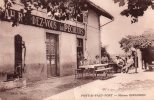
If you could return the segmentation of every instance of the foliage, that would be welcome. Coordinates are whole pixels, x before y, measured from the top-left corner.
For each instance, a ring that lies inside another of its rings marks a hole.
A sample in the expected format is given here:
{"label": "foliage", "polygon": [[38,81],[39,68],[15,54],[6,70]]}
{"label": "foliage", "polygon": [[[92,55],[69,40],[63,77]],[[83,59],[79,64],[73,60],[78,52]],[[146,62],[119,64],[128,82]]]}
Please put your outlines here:
{"label": "foliage", "polygon": [[[76,21],[83,22],[83,16],[87,14],[88,10],[88,3],[87,5],[86,0],[20,0],[20,2],[24,5],[24,9],[21,9],[21,12],[24,13],[25,13],[25,19],[26,19],[30,18],[31,12],[35,9],[45,9],[47,14],[51,19],[60,20],[72,20]],[[5,10],[5,9],[9,9],[14,5],[16,4],[16,0],[3,0],[4,5],[0,6],[0,17],[2,17],[2,15]],[[14,24],[13,26],[17,25],[18,22],[14,19],[12,19]]]}
{"label": "foliage", "polygon": [[150,7],[153,9],[154,9],[154,0],[114,0],[115,3],[119,3],[119,6],[124,6],[127,2],[127,9],[124,9],[121,13],[121,15],[128,16],[126,17],[131,16],[132,18],[131,23],[133,23],[138,22],[138,18],[139,16],[143,16],[145,11]]}
{"label": "foliage", "polygon": [[145,33],[141,35],[136,36],[138,35],[129,35],[121,39],[119,43],[120,43],[120,47],[126,52],[130,50],[132,46],[133,47],[137,49],[142,49],[147,48],[151,46],[153,41],[154,41],[154,38],[151,38],[153,34],[147,34]]}

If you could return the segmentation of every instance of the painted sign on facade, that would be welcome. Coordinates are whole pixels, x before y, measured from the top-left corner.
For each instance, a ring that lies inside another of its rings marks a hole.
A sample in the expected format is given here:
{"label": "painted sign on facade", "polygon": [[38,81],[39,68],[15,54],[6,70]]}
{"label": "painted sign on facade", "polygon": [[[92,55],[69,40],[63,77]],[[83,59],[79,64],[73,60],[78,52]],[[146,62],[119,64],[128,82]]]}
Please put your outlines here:
{"label": "painted sign on facade", "polygon": [[9,21],[11,19],[16,20],[14,21],[18,21],[18,23],[28,25],[39,27],[43,28],[48,29],[59,31],[70,33],[84,36],[85,32],[86,31],[82,28],[77,27],[72,25],[67,24],[56,21],[55,21],[41,17],[34,15],[22,13],[22,12],[10,9],[6,9],[4,13],[4,16],[2,20]]}

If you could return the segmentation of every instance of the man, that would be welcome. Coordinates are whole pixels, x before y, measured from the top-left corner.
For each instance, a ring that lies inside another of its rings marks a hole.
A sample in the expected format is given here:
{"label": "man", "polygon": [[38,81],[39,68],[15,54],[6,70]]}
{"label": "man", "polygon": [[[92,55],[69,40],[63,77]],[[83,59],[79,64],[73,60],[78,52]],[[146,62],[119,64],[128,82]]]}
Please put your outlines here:
{"label": "man", "polygon": [[132,56],[130,55],[129,55],[125,66],[122,68],[122,72],[124,72],[128,73],[128,72],[131,66],[132,67],[134,65],[134,61]]}
{"label": "man", "polygon": [[102,64],[107,63],[108,63],[109,60],[107,56],[105,55],[104,54],[101,58],[101,62]]}
{"label": "man", "polygon": [[119,56],[116,56],[116,62],[117,66],[115,70],[117,71],[115,72],[119,72],[120,71],[121,73],[121,67],[122,69],[125,64],[124,60]]}

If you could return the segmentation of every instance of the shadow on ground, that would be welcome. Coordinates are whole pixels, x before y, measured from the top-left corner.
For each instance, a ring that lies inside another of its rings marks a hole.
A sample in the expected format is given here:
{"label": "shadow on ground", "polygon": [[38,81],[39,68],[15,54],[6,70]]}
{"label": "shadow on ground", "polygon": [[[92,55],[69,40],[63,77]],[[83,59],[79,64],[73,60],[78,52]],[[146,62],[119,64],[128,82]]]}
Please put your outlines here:
{"label": "shadow on ground", "polygon": [[150,70],[146,70],[143,72],[154,72],[154,69]]}
{"label": "shadow on ground", "polygon": [[42,81],[34,82],[29,83],[26,88],[18,88],[11,90],[6,91],[4,92],[0,92],[0,98],[2,98],[2,100],[42,100],[42,98],[48,97],[54,95],[71,89],[88,83],[98,80],[106,80],[114,78],[116,76],[105,77],[107,78],[99,76],[95,78],[91,77],[87,77],[76,79],[75,80],[74,76],[66,76],[68,77],[63,77],[50,79]]}

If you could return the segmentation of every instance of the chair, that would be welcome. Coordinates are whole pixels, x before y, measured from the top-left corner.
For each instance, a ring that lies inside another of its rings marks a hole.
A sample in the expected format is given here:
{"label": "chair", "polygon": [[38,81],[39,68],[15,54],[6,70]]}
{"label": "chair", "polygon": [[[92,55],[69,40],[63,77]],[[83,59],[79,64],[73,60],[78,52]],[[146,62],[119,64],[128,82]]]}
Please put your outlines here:
{"label": "chair", "polygon": [[94,80],[95,76],[95,69],[91,68],[89,68],[85,70],[85,74],[87,75],[88,73],[88,76],[91,76],[91,74]]}
{"label": "chair", "polygon": [[79,77],[83,78],[85,68],[79,68],[75,70],[75,78],[81,78]]}

